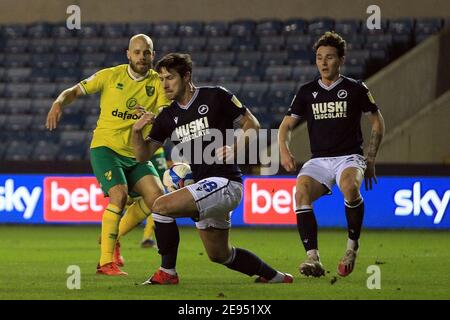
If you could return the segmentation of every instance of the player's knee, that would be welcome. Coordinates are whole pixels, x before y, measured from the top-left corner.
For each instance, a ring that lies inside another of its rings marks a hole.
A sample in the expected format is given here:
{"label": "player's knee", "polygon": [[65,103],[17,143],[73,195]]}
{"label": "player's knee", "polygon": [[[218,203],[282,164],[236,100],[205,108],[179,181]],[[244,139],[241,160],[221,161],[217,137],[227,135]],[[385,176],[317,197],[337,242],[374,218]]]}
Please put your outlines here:
{"label": "player's knee", "polygon": [[210,261],[215,263],[222,264],[229,260],[229,254],[226,252],[208,252],[208,256]]}
{"label": "player's knee", "polygon": [[166,197],[162,196],[156,199],[151,207],[151,211],[155,213],[158,213],[162,215],[166,215],[170,213],[170,207],[169,202],[164,198]]}
{"label": "player's knee", "polygon": [[305,204],[310,204],[310,188],[308,184],[303,184],[301,185],[300,185],[296,192],[295,197],[296,199],[296,203],[304,205]]}
{"label": "player's knee", "polygon": [[359,198],[360,194],[359,187],[359,185],[355,180],[351,179],[346,179],[341,182],[340,186],[346,200],[349,201],[353,201]]}
{"label": "player's knee", "polygon": [[121,189],[119,190],[114,190],[109,192],[110,203],[111,203],[121,208],[123,208],[126,206],[128,198],[128,195],[126,191]]}

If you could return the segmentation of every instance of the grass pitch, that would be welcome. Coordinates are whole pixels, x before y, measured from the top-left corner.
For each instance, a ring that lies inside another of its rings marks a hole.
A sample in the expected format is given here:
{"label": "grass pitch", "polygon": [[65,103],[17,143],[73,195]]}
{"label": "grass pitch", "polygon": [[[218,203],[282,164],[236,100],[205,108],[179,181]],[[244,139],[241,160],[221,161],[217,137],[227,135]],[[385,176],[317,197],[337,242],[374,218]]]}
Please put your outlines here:
{"label": "grass pitch", "polygon": [[[171,300],[207,300],[250,299],[254,300],[331,299],[450,299],[450,231],[377,231],[363,230],[360,252],[354,272],[349,277],[341,278],[336,274],[337,263],[344,253],[346,242],[346,230],[319,230],[319,244],[322,261],[327,271],[326,276],[319,279],[299,276],[298,265],[305,257],[296,229],[282,229],[236,228],[231,230],[232,245],[250,249],[275,268],[295,275],[294,284],[255,284],[251,278],[209,261],[195,229],[187,227],[180,229],[181,240],[177,268],[180,278],[179,286],[136,286],[147,278],[158,268],[160,259],[155,249],[141,249],[139,245],[143,228],[137,228],[121,240],[122,250],[126,263],[123,269],[129,273],[129,277],[108,277],[95,275],[99,252],[98,238],[100,226],[4,226],[0,227],[0,299],[148,299]],[[71,275],[65,272],[70,265],[78,265],[81,271],[81,290],[71,290],[67,289],[67,279]],[[379,266],[381,273],[381,289],[369,290],[366,285],[369,274],[366,269],[372,265]]]}

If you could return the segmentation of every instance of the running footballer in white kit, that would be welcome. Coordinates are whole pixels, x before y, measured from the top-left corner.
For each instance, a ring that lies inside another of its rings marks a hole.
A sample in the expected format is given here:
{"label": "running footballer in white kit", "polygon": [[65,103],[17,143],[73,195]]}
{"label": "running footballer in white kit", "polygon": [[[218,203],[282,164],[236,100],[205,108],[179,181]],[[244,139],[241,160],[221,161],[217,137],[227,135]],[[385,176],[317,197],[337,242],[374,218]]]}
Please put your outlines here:
{"label": "running footballer in white kit", "polygon": [[[179,233],[175,218],[188,217],[194,219],[201,239],[210,260],[249,276],[257,275],[256,282],[275,283],[293,283],[293,277],[272,268],[253,253],[242,248],[232,247],[229,241],[230,212],[238,206],[242,197],[242,174],[237,164],[216,162],[209,164],[201,157],[199,162],[196,155],[202,155],[211,142],[211,130],[218,130],[225,140],[226,130],[231,130],[238,124],[243,131],[259,129],[259,123],[249,110],[231,93],[222,87],[194,87],[192,83],[192,62],[189,54],[171,53],[162,58],[155,67],[162,82],[167,97],[173,101],[171,105],[163,110],[155,120],[151,113],[144,113],[135,125],[133,133],[133,142],[136,158],[140,161],[146,161],[161,144],[168,138],[177,146],[182,145],[190,147],[191,155],[183,154],[191,167],[195,183],[157,199],[152,208],[156,228],[155,233],[162,262],[160,268],[143,284],[177,284],[179,279],[175,270],[179,238]],[[237,152],[239,142],[231,146],[222,145],[215,152],[216,158],[225,158]],[[153,127],[145,142],[140,132],[146,125],[153,122]]]}
{"label": "running footballer in white kit", "polygon": [[[348,228],[347,250],[338,265],[338,275],[347,276],[352,272],[355,264],[364,212],[364,202],[359,190],[365,177],[366,189],[372,189],[372,180],[377,182],[375,174],[375,160],[384,132],[384,121],[378,107],[365,83],[340,75],[340,68],[345,61],[346,42],[335,32],[326,32],[314,45],[316,56],[316,65],[320,73],[320,78],[301,86],[280,126],[278,139],[282,166],[289,172],[296,171],[296,162],[289,149],[290,133],[300,120],[306,120],[309,134],[312,158],[303,165],[297,178],[296,213],[298,230],[307,255],[307,260],[300,264],[299,270],[302,275],[318,277],[324,275],[324,269],[320,261],[317,239],[317,223],[313,210],[313,202],[325,194],[329,194],[336,183],[345,198],[345,211]],[[363,154],[363,139],[361,131],[361,117],[363,113],[368,115],[372,129],[367,158]]]}

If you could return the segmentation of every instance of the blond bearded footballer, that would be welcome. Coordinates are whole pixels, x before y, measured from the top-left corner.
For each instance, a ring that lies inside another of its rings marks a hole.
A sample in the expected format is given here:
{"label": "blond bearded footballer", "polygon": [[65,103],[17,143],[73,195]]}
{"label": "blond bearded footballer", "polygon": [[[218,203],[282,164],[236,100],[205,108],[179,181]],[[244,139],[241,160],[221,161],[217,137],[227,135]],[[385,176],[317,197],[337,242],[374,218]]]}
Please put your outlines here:
{"label": "blond bearded footballer", "polygon": [[[163,188],[155,168],[149,163],[141,163],[136,161],[131,143],[131,128],[138,118],[137,110],[158,113],[161,108],[170,104],[165,95],[157,74],[151,68],[154,57],[153,44],[151,39],[144,34],[134,35],[130,40],[127,57],[130,63],[101,70],[89,78],[62,92],[54,102],[47,116],[46,127],[50,130],[55,129],[62,115],[64,107],[83,95],[101,93],[100,106],[101,110],[97,126],[94,131],[90,148],[90,157],[93,171],[105,195],[109,197],[109,203],[102,217],[101,244],[101,254],[99,263],[97,267],[97,273],[111,276],[126,275],[119,267],[121,257],[116,247],[116,256],[114,250],[118,239],[132,229],[150,215],[154,200],[163,194]],[[131,191],[143,196],[130,206],[121,219],[122,212],[127,202],[127,197]],[[147,135],[152,128],[148,127],[142,135]]]}

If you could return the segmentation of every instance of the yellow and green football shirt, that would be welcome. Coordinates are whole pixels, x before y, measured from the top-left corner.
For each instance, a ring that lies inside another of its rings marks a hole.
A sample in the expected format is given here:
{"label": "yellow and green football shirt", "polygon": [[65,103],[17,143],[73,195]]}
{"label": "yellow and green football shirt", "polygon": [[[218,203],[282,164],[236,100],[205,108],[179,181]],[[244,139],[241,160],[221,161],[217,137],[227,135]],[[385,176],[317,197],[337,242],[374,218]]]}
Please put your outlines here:
{"label": "yellow and green football shirt", "polygon": [[[90,77],[80,82],[79,84],[84,94],[101,93],[100,102],[100,114],[90,147],[93,148],[103,146],[107,147],[124,156],[135,158],[131,142],[131,133],[133,124],[137,121],[138,117],[133,108],[137,105],[143,106],[146,110],[156,114],[160,113],[161,108],[170,104],[170,100],[166,98],[163,88],[156,72],[150,69],[145,77],[137,79],[130,74],[128,64],[104,69],[99,71]],[[151,130],[151,126],[147,126],[143,131],[143,137],[147,136]]]}

